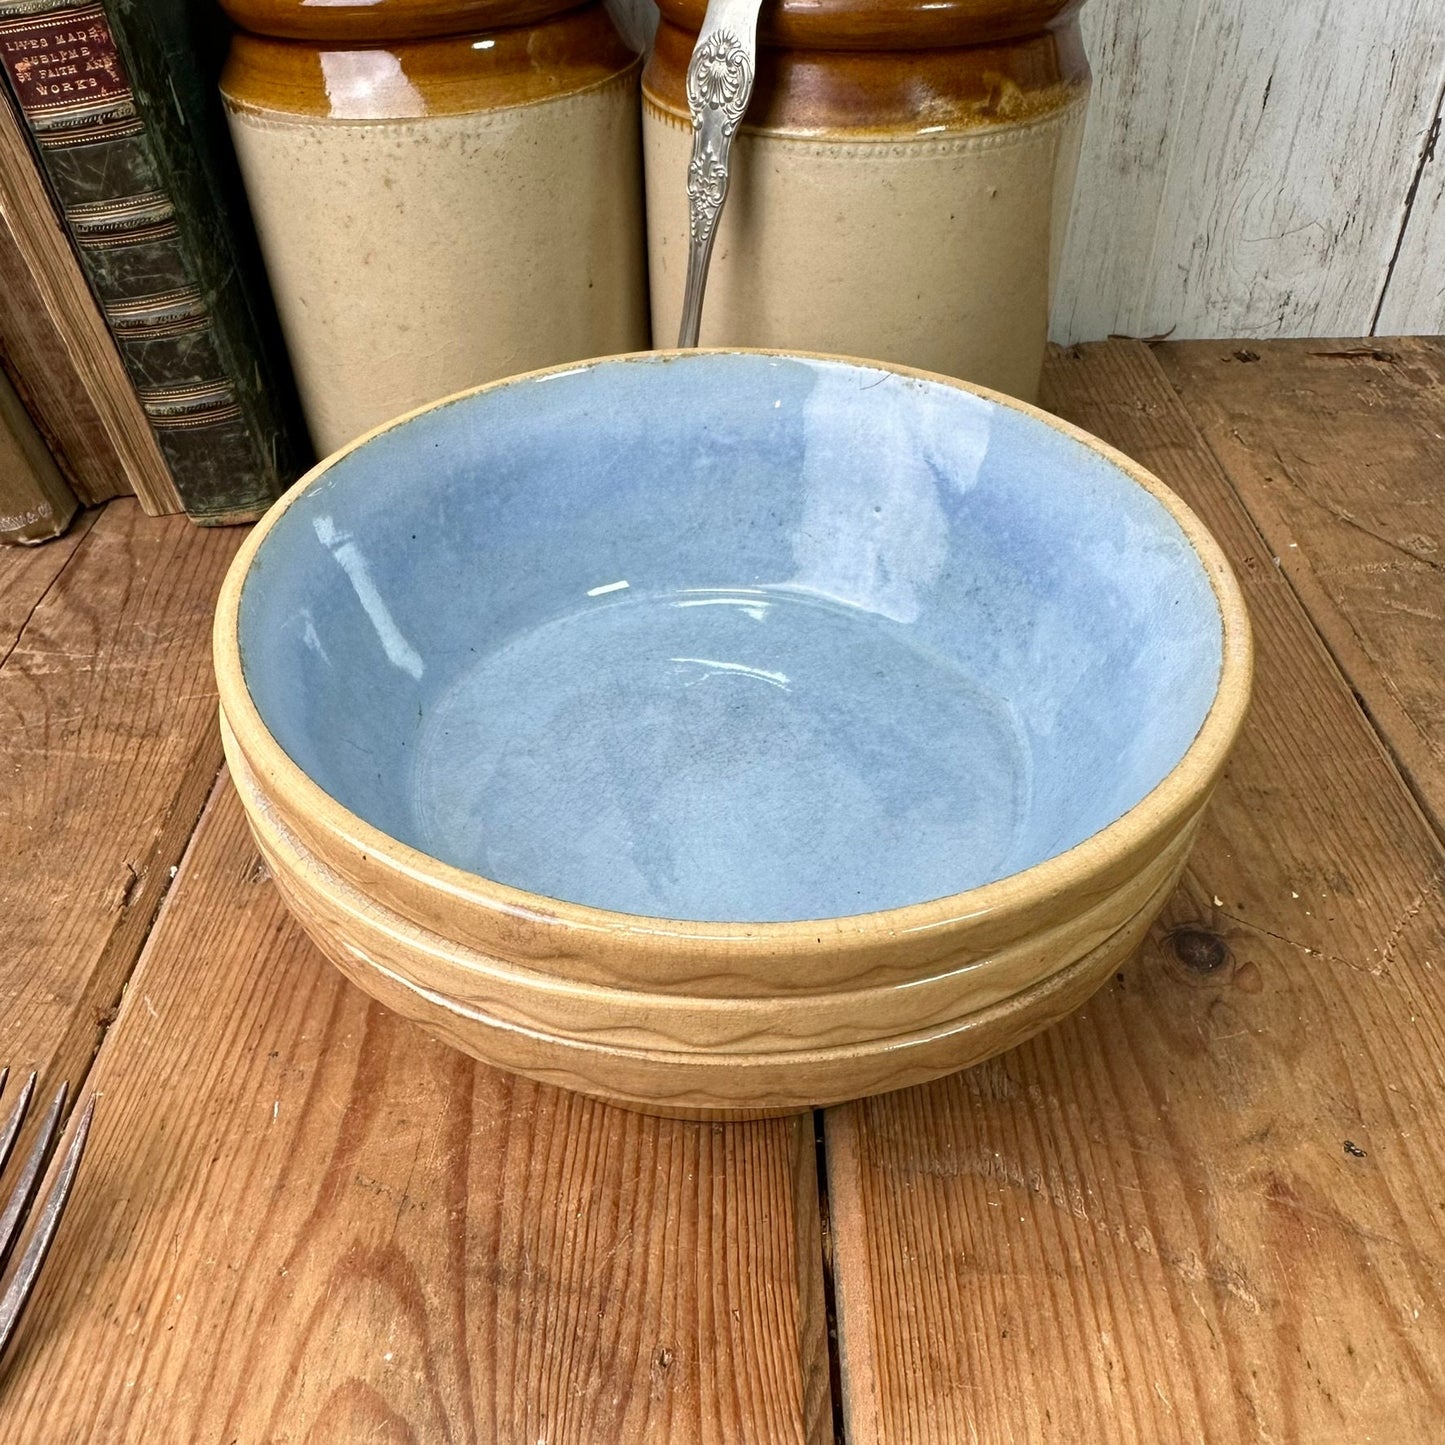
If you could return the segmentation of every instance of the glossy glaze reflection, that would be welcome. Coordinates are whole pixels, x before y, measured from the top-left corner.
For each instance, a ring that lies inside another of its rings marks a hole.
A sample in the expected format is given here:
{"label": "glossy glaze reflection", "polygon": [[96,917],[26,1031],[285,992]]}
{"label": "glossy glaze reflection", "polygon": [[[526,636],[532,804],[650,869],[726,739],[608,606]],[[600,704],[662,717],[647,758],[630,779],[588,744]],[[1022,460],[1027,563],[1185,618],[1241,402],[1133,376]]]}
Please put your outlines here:
{"label": "glossy glaze reflection", "polygon": [[242,646],[249,689],[275,738],[339,802],[390,835],[442,861],[528,892],[614,912],[719,921],[779,922],[892,909],[976,887],[1064,852],[1132,807],[1175,766],[1201,726],[1220,675],[1222,628],[1204,569],[1169,512],[1092,453],[966,391],[867,370],[781,358],[698,357],[677,362],[615,362],[454,402],[387,433],[343,460],[278,523],[242,602]]}
{"label": "glossy glaze reflection", "polygon": [[554,100],[610,82],[637,62],[599,4],[592,4],[526,27],[361,46],[346,45],[334,37],[312,45],[239,31],[233,38],[221,84],[230,109],[260,118],[283,116],[359,121],[400,120],[467,115]]}
{"label": "glossy glaze reflection", "polygon": [[572,8],[571,0],[221,0],[221,6],[238,25],[251,32],[299,40],[347,40],[365,43],[421,37],[453,35],[463,31],[527,25]]}

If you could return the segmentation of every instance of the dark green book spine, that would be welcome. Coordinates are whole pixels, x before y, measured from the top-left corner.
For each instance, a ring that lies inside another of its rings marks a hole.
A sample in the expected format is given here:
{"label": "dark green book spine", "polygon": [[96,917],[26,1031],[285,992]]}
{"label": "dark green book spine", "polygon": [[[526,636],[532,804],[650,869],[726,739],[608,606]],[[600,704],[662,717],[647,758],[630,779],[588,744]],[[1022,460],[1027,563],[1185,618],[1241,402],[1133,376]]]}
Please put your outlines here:
{"label": "dark green book spine", "polygon": [[196,154],[200,148],[176,99],[160,38],[136,10],[120,5],[113,17],[98,0],[0,0],[0,61],[30,128],[44,170],[189,516],[208,525],[249,520],[261,514],[305,464],[305,443],[286,400],[289,386],[264,340],[236,263],[234,244]]}

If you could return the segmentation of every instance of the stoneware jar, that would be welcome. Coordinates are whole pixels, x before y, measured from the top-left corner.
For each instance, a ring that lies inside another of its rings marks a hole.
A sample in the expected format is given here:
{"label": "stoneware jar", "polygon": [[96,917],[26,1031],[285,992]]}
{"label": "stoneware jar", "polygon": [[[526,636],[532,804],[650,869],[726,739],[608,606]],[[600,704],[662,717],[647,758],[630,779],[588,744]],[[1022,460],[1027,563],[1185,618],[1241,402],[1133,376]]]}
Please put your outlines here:
{"label": "stoneware jar", "polygon": [[314,442],[324,454],[392,416],[467,386],[549,364],[642,347],[648,343],[637,100],[640,60],[617,33],[600,1],[578,7],[561,0],[222,0],[238,25],[222,84],[229,120]]}
{"label": "stoneware jar", "polygon": [[[734,146],[731,189],[719,227],[703,313],[701,344],[774,346],[843,352],[930,369],[1030,399],[1036,394],[1047,330],[1050,287],[1067,219],[1090,77],[1075,18],[1079,0],[769,0],[760,13],[758,83]],[[643,82],[652,317],[655,337],[669,345],[678,332],[687,249],[686,179],[692,139],[685,89],[686,68],[705,7],[704,0],[660,0],[662,20]]]}

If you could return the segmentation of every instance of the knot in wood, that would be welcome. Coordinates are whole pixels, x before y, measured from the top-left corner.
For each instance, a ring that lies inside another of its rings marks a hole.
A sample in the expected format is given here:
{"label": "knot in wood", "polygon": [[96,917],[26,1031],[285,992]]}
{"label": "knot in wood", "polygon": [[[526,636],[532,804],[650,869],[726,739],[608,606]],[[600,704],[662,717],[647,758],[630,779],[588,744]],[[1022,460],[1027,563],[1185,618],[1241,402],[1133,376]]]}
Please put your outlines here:
{"label": "knot in wood", "polygon": [[1227,964],[1230,956],[1228,947],[1223,938],[1215,932],[1200,928],[1185,927],[1174,930],[1169,936],[1170,945],[1178,961],[1192,971],[1203,974],[1216,972]]}

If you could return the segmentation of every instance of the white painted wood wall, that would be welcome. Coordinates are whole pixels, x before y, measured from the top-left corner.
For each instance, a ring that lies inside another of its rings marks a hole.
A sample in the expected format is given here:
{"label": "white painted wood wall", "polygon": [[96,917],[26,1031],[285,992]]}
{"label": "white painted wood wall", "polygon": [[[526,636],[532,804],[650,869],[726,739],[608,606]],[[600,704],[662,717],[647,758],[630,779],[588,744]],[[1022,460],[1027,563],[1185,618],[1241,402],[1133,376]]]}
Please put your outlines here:
{"label": "white painted wood wall", "polygon": [[1065,343],[1119,333],[1148,336],[1172,330],[1175,337],[1445,333],[1445,138],[1439,138],[1445,81],[1445,0],[1087,0],[1081,19],[1095,79],[1070,231],[1055,300],[1053,335]]}

